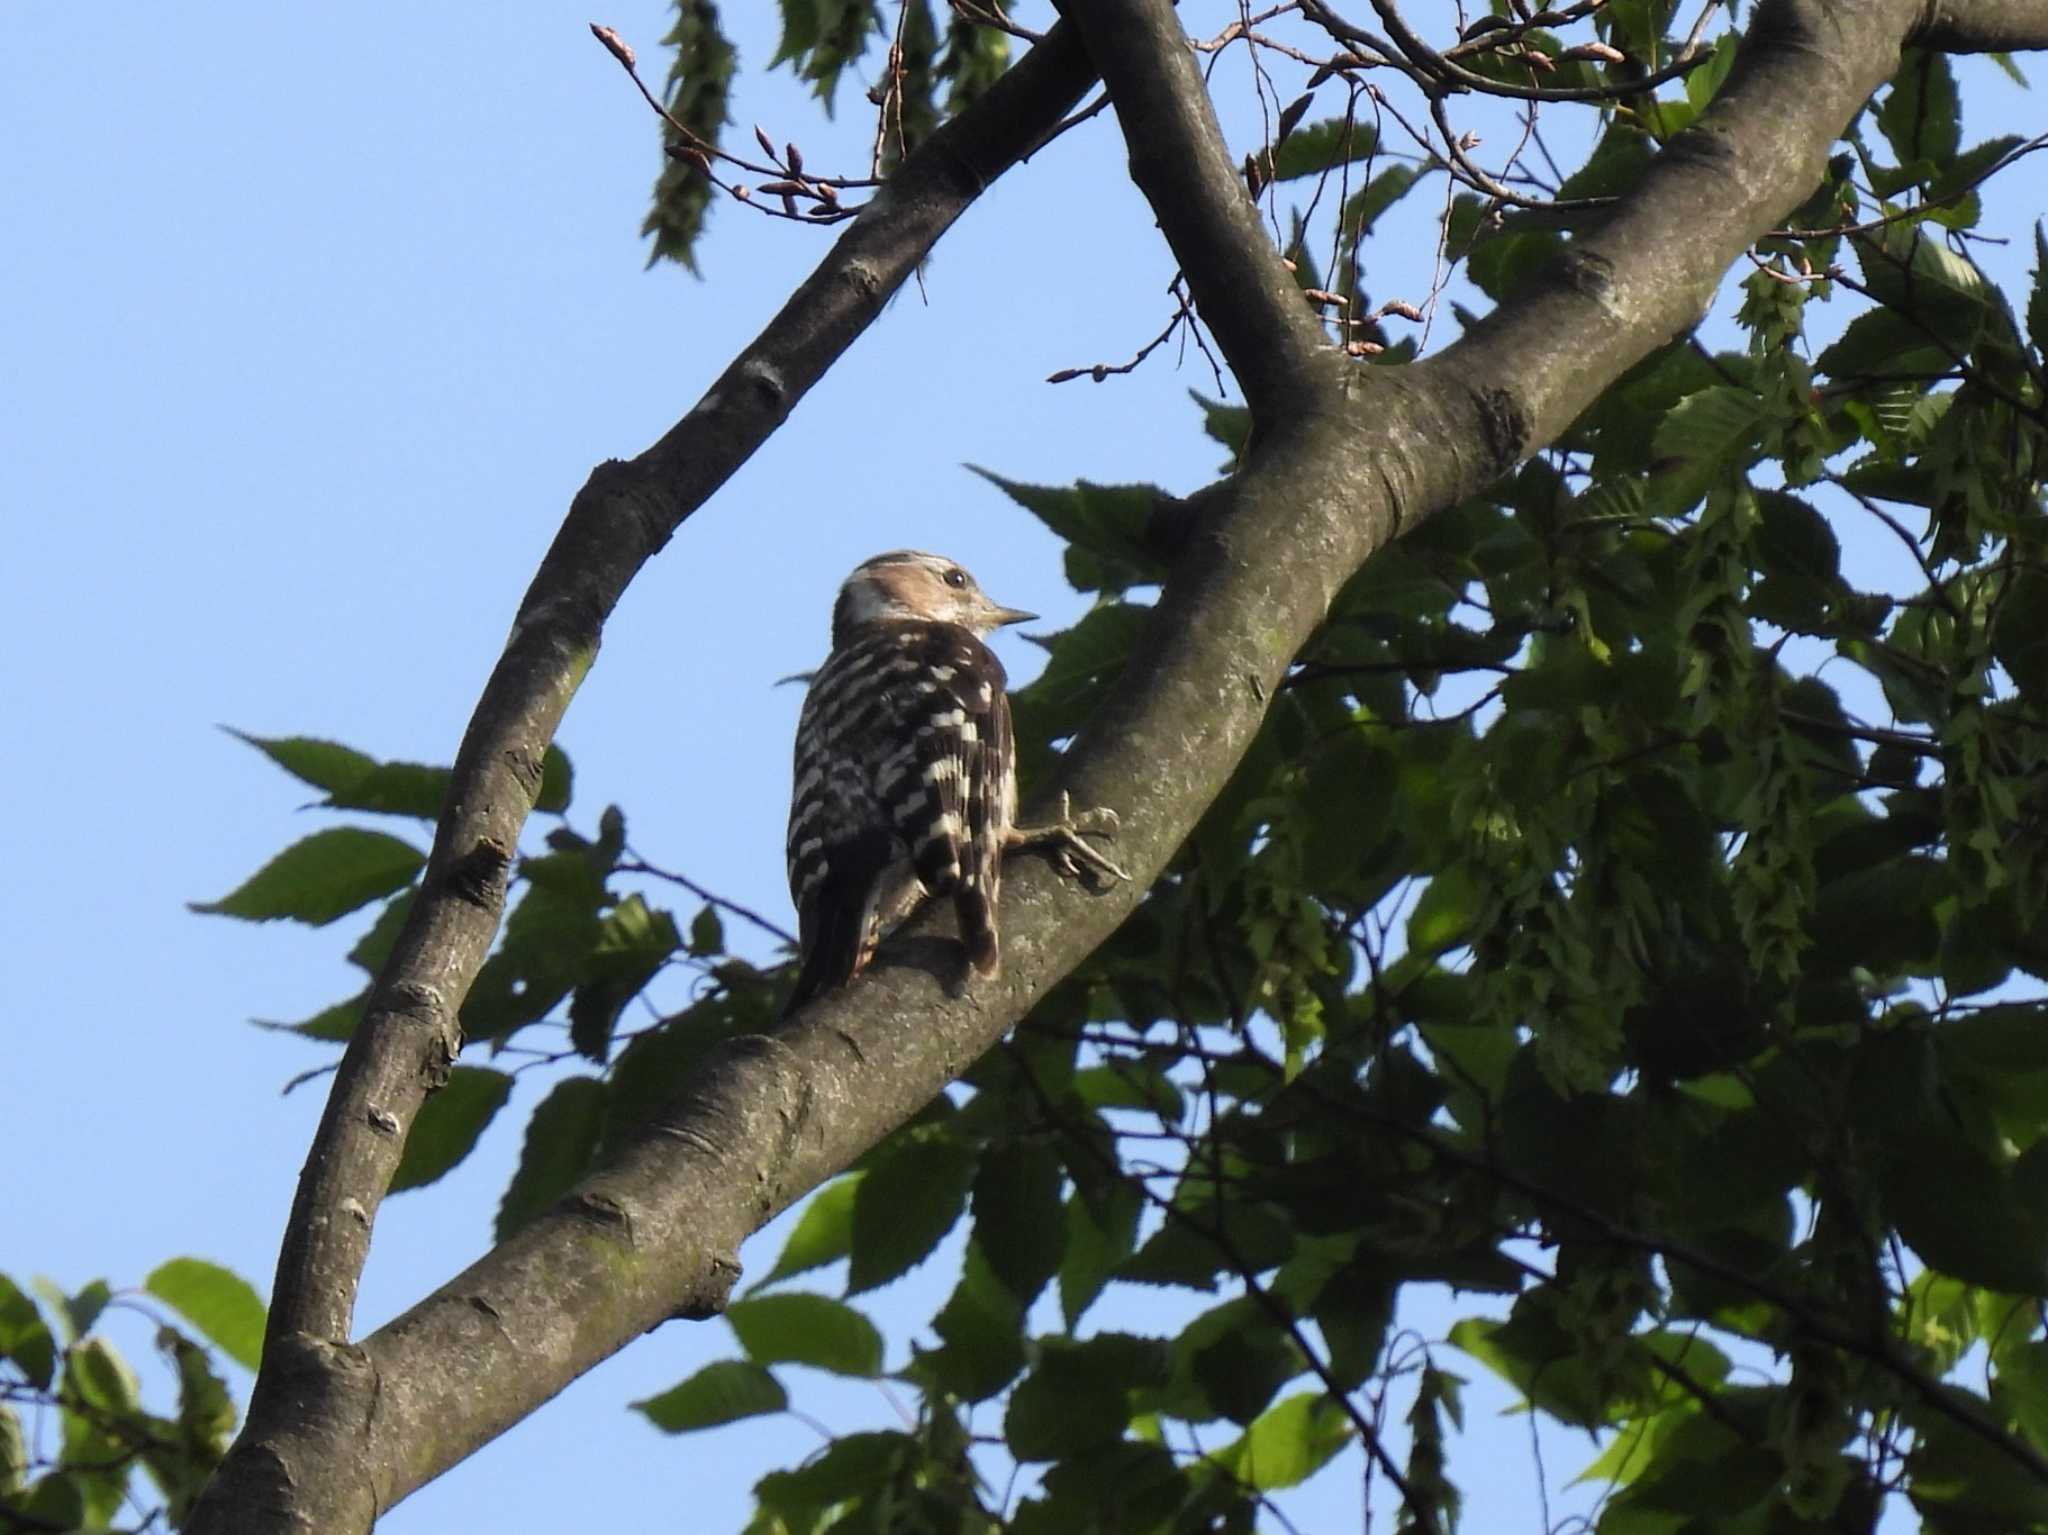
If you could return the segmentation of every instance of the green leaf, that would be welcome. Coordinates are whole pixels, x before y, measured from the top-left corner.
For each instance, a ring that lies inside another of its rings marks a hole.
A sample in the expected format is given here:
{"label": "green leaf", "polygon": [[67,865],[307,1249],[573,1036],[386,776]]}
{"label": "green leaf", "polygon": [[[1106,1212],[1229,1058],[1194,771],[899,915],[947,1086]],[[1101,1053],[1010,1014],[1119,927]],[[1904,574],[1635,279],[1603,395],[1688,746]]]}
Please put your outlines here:
{"label": "green leaf", "polygon": [[[29,1447],[20,1417],[13,1407],[0,1404],[0,1500],[12,1500],[25,1486],[25,1474],[31,1463]],[[8,1503],[0,1502],[0,1507],[9,1507]]]}
{"label": "green leaf", "polygon": [[832,1181],[814,1194],[800,1213],[773,1268],[751,1288],[756,1291],[780,1280],[825,1266],[847,1256],[852,1242],[854,1204],[863,1172],[852,1172]]}
{"label": "green leaf", "polygon": [[570,760],[560,747],[551,743],[544,754],[541,783],[533,806],[536,812],[557,815],[565,813],[570,806],[573,789],[573,770]]}
{"label": "green leaf", "polygon": [[1278,1390],[1302,1371],[1303,1363],[1298,1349],[1270,1323],[1255,1314],[1240,1314],[1246,1325],[1232,1327],[1190,1354],[1191,1379],[1218,1414],[1238,1424],[1250,1424],[1266,1407]]}
{"label": "green leaf", "polygon": [[501,1242],[561,1199],[594,1166],[609,1097],[607,1084],[598,1078],[578,1075],[561,1079],[535,1109],[528,1123],[520,1162],[500,1203],[495,1226],[496,1239]]}
{"label": "green leaf", "polygon": [[1279,1403],[1256,1420],[1241,1438],[1211,1457],[1242,1484],[1268,1492],[1301,1484],[1343,1449],[1352,1439],[1353,1426],[1342,1408],[1320,1393],[1303,1393]]}
{"label": "green leaf", "polygon": [[1059,1275],[1062,1312],[1068,1329],[1074,1328],[1105,1287],[1112,1273],[1134,1250],[1142,1201],[1133,1189],[1116,1184],[1095,1204],[1077,1194],[1067,1201],[1067,1241]]}
{"label": "green leaf", "polygon": [[230,730],[232,734],[263,752],[292,775],[327,792],[322,808],[402,815],[432,821],[439,816],[452,775],[447,768],[404,762],[383,762],[338,743],[307,737],[261,738]]}
{"label": "green leaf", "polygon": [[1028,1306],[1059,1267],[1067,1238],[1061,1199],[1063,1176],[1060,1158],[1046,1146],[1030,1143],[1011,1143],[986,1149],[972,1189],[973,1233],[993,1272]]}
{"label": "green leaf", "polygon": [[1005,1415],[1005,1436],[1012,1454],[1022,1461],[1054,1460],[1094,1445],[1120,1440],[1131,1418],[1130,1392],[1163,1384],[1170,1371],[1168,1346],[1160,1341],[1111,1332],[1078,1342],[1054,1338],[1041,1339],[1039,1363],[1012,1394]]}
{"label": "green leaf", "polygon": [[56,1313],[67,1342],[74,1343],[83,1338],[92,1328],[111,1298],[111,1289],[105,1280],[94,1280],[68,1296],[52,1282],[39,1275],[32,1283],[37,1291]]}
{"label": "green leaf", "polygon": [[285,850],[229,895],[213,903],[190,903],[193,911],[256,920],[289,918],[316,926],[326,924],[408,884],[425,862],[425,856],[404,840],[359,828],[339,827],[317,832]]}
{"label": "green leaf", "polygon": [[2029,339],[2036,354],[2048,354],[2048,233],[2044,233],[2043,222],[2037,220],[2034,230],[2035,266],[2032,274],[2033,280],[2026,308],[2026,324]]}
{"label": "green leaf", "polygon": [[378,765],[376,759],[339,743],[308,737],[264,738],[247,734],[231,727],[222,727],[231,735],[262,752],[291,775],[330,794],[345,789],[365,776]]}
{"label": "green leaf", "polygon": [[145,1290],[173,1307],[234,1360],[253,1372],[259,1369],[267,1314],[264,1304],[251,1284],[223,1266],[186,1256],[168,1261],[154,1270],[145,1281]]}
{"label": "green leaf", "polygon": [[1680,400],[1655,431],[1651,449],[1660,463],[1651,485],[1652,509],[1663,515],[1673,515],[1700,501],[1710,484],[1723,472],[1746,467],[1753,459],[1766,413],[1763,400],[1752,390],[1717,384]]}
{"label": "green leaf", "polygon": [[1998,605],[1992,631],[1992,653],[2010,675],[2022,696],[2037,705],[2048,704],[2048,624],[2042,623],[2042,614],[2048,611],[2048,576],[2035,567],[2016,571]]}
{"label": "green leaf", "polygon": [[21,1369],[31,1385],[40,1390],[48,1390],[54,1375],[56,1354],[55,1341],[33,1300],[8,1277],[0,1273],[0,1358],[10,1359]]}
{"label": "green leaf", "polygon": [[1487,899],[1466,867],[1459,865],[1442,871],[1429,881],[1408,920],[1408,947],[1417,954],[1438,955],[1457,945],[1471,933]]}
{"label": "green leaf", "polygon": [[847,1513],[846,1504],[882,1496],[885,1489],[897,1484],[906,1463],[921,1463],[915,1442],[908,1435],[894,1432],[871,1432],[838,1437],[820,1454],[795,1471],[771,1473],[756,1484],[756,1496],[763,1510],[772,1516],[775,1523],[758,1522],[749,1529],[756,1535],[821,1531],[828,1513]]}
{"label": "green leaf", "polygon": [[[1090,578],[1076,583],[1079,589],[1118,593],[1134,585],[1158,583],[1165,575],[1165,566],[1148,532],[1161,504],[1172,499],[1153,484],[1103,485],[1082,481],[1066,487],[1038,486],[1009,480],[972,464],[970,468],[1034,514],[1071,547],[1094,557]],[[1075,569],[1070,556],[1070,576]]]}
{"label": "green leaf", "polygon": [[994,1275],[978,1244],[970,1240],[959,1285],[931,1322],[942,1348],[916,1351],[915,1376],[966,1402],[981,1402],[993,1397],[1021,1373],[1026,1363],[1026,1333],[1023,1307],[1012,1290]]}
{"label": "green leaf", "polygon": [[447,1082],[427,1099],[416,1118],[390,1187],[393,1193],[430,1184],[448,1172],[470,1153],[483,1131],[508,1098],[513,1079],[507,1074],[486,1068],[454,1066]]}
{"label": "green leaf", "polygon": [[[1913,1430],[1913,1444],[1905,1463],[1906,1492],[1932,1531],[1974,1534],[2038,1529],[2048,1518],[2048,1484],[1986,1436],[1916,1403],[1904,1413]],[[1982,1421],[1983,1409],[1976,1396],[1952,1387],[1942,1387],[1966,1421]]]}
{"label": "green leaf", "polygon": [[1904,166],[1924,160],[1940,167],[1955,159],[1960,141],[1960,106],[1955,79],[1946,54],[1933,49],[1911,48],[1902,51],[1900,66],[1886,98],[1876,115],[1879,127]]}
{"label": "green leaf", "polygon": [[329,1007],[298,1023],[285,1023],[262,1019],[252,1020],[255,1026],[269,1031],[295,1034],[308,1039],[328,1043],[345,1042],[352,1037],[360,1022],[367,992]]}
{"label": "green leaf", "polygon": [[1839,576],[1840,546],[1827,520],[1807,502],[1782,491],[1764,490],[1756,493],[1758,520],[1752,541],[1759,579],[1751,589],[1751,610],[1758,616],[1786,627],[1813,627],[1821,624]]}
{"label": "green leaf", "polygon": [[[571,1043],[581,1055],[599,1065],[607,1061],[619,1016],[677,954],[683,943],[671,913],[649,907],[637,892],[628,896],[600,918],[588,954],[581,966],[569,1009]],[[578,931],[578,942],[589,932],[582,912],[571,918]]]}
{"label": "green leaf", "polygon": [[1373,124],[1335,116],[1295,130],[1279,143],[1272,157],[1271,180],[1279,182],[1315,175],[1347,163],[1365,160],[1373,154],[1378,140]]}
{"label": "green leaf", "polygon": [[812,1293],[795,1292],[746,1298],[730,1305],[724,1314],[749,1357],[758,1364],[798,1363],[844,1375],[871,1378],[881,1372],[883,1347],[880,1334],[864,1314],[845,1303]]}
{"label": "green leaf", "polygon": [[[669,113],[702,142],[718,145],[729,118],[730,91],[738,56],[722,31],[715,0],[676,0],[676,23],[664,41],[674,50],[665,90]],[[665,259],[678,261],[694,274],[698,272],[694,251],[703,231],[713,188],[701,171],[681,158],[668,159],[654,189],[653,204],[641,232],[655,236],[650,262]],[[814,14],[813,0],[788,0],[784,13]],[[663,137],[672,149],[681,138],[671,129]]]}
{"label": "green leaf", "polygon": [[1815,361],[1816,371],[1840,382],[1867,375],[1940,374],[1952,367],[1952,358],[1939,343],[1944,339],[1958,351],[1967,350],[1976,328],[1972,321],[1947,336],[1930,335],[1928,324],[1889,308],[1876,308],[1855,317],[1835,342],[1822,351]]}
{"label": "green leaf", "polygon": [[1890,224],[1873,235],[1858,235],[1852,240],[1866,284],[1875,300],[1912,318],[1936,338],[1962,333],[1972,334],[1985,317],[1991,289],[1981,271],[1966,258],[1953,253],[1935,233],[1913,224]]}
{"label": "green leaf", "polygon": [[630,1403],[657,1427],[671,1434],[691,1432],[753,1417],[785,1411],[789,1402],[784,1388],[772,1373],[753,1361],[727,1360],[708,1364],[687,1379],[659,1395]]}
{"label": "green leaf", "polygon": [[940,1135],[914,1135],[884,1151],[857,1185],[854,1201],[847,1293],[858,1294],[899,1277],[927,1258],[962,1215],[975,1173],[975,1159],[971,1151]]}

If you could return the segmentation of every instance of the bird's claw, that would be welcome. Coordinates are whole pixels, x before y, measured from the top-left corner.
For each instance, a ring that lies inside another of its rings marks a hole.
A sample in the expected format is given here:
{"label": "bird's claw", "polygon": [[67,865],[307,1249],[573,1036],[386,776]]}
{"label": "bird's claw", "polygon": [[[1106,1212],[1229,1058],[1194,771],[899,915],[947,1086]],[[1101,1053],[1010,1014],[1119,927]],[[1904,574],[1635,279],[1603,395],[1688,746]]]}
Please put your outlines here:
{"label": "bird's claw", "polygon": [[1112,882],[1128,882],[1131,876],[1106,854],[1086,840],[1091,837],[1113,842],[1118,834],[1121,822],[1115,811],[1107,807],[1095,807],[1073,814],[1067,792],[1060,793],[1057,819],[1044,826],[1014,829],[1011,845],[1048,847],[1050,860],[1062,877],[1080,880],[1099,890]]}

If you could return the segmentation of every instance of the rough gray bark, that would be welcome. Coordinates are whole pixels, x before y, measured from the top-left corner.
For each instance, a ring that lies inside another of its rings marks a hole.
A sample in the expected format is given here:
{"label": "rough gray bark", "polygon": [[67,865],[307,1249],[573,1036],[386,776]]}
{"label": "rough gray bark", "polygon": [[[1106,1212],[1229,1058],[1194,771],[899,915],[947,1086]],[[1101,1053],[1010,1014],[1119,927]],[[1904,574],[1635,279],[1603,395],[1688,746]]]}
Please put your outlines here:
{"label": "rough gray bark", "polygon": [[[637,460],[596,470],[539,571],[466,736],[422,893],[334,1085],[283,1244],[265,1360],[243,1434],[188,1527],[204,1534],[359,1530],[636,1336],[672,1317],[714,1314],[738,1272],[738,1243],[915,1112],[996,1040],[1126,917],[1240,761],[1286,669],[1352,573],[1391,538],[1551,441],[1628,366],[1697,323],[1732,261],[1816,186],[1835,137],[1918,38],[1965,50],[2048,40],[2048,0],[1772,0],[1758,8],[1738,65],[1710,112],[1539,282],[1441,354],[1404,369],[1357,366],[1328,349],[1245,201],[1168,0],[1091,0],[985,98],[917,154],[764,333],[675,428]],[[1115,695],[1062,763],[1058,788],[1120,812],[1132,884],[1090,899],[1030,863],[1005,880],[1003,976],[959,999],[902,955],[803,1011],[772,1037],[736,1041],[632,1148],[567,1200],[358,1346],[348,1332],[370,1226],[414,1115],[458,1048],[455,1014],[497,927],[508,868],[554,726],[595,654],[602,623],[633,573],[781,421],[961,210],[1066,111],[1099,69],[1134,147],[1131,167],[1254,409],[1257,443],[1244,470],[1188,503],[1161,599]]]}

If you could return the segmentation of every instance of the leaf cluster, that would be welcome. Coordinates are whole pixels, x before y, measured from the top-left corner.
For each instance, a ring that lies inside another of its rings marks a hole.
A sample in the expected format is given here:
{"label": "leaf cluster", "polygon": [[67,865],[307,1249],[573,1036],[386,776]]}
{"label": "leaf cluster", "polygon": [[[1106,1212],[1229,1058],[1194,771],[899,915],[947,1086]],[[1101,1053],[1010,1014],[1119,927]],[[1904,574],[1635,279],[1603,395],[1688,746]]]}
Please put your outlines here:
{"label": "leaf cluster", "polygon": [[[158,1266],[139,1292],[117,1292],[101,1279],[69,1294],[40,1278],[27,1289],[0,1274],[0,1527],[38,1531],[146,1529],[162,1516],[179,1524],[232,1439],[237,1411],[206,1342],[252,1372],[259,1364],[265,1318],[263,1305],[247,1282],[215,1264],[183,1257]],[[168,1415],[149,1410],[138,1374],[108,1335],[102,1323],[120,1312],[138,1312],[154,1326],[155,1342],[176,1388],[176,1405]],[[192,1331],[163,1317],[158,1305],[179,1314]]]}
{"label": "leaf cluster", "polygon": [[[1932,1531],[2048,1529],[2048,653],[2038,616],[2047,593],[2048,241],[2026,303],[2014,306],[1969,258],[1975,184],[2016,146],[1964,145],[1946,60],[1914,53],[1809,200],[1756,253],[1729,351],[1678,339],[1621,378],[1548,452],[1405,534],[1351,581],[1291,669],[1247,758],[1127,923],[951,1092],[811,1199],[769,1271],[726,1312],[736,1351],[636,1407],[674,1434],[791,1409],[805,1367],[909,1388],[910,1422],[851,1435],[758,1484],[755,1530],[1248,1530],[1285,1490],[1352,1453],[1399,1489],[1402,1529],[1450,1531],[1457,1517],[1463,1370],[1487,1369],[1536,1412],[1595,1436],[1592,1527],[1607,1535],[1703,1528],[1789,1532],[1868,1528],[1901,1495]],[[462,1017],[497,1062],[568,1066],[533,1111],[500,1232],[546,1208],[681,1083],[709,1044],[770,1026],[781,980],[728,955],[716,901],[683,928],[613,809],[518,864],[512,913]],[[1066,543],[1069,580],[1097,599],[1014,702],[1024,779],[1041,778],[1121,676],[1191,510],[1145,486],[1038,486],[989,477]],[[343,826],[305,839],[209,911],[316,922],[387,902],[351,959],[375,973],[422,857],[400,838]],[[1262,171],[1265,186],[1357,169],[1341,219],[1363,229],[1422,172],[1374,165],[1375,135],[1342,120],[1291,127]],[[341,810],[420,816],[434,775],[302,739],[253,743]],[[1570,196],[1614,191],[1709,99],[1727,65],[1719,53],[1674,95],[1615,109]],[[508,1099],[512,1071],[465,1065],[418,1119],[399,1185],[438,1178]],[[1496,220],[1474,200],[1450,207],[1446,237],[1492,297],[1531,281],[1558,247],[1554,231]],[[874,9],[790,1],[782,56],[829,93],[879,25]],[[927,1326],[895,1356],[860,1297],[956,1250],[960,1272]],[[1470,1298],[1444,1338],[1401,1325],[1402,1292],[1422,1285]],[[1615,36],[1663,37],[1670,6],[1621,0],[1602,11]],[[1207,429],[1233,461],[1250,450],[1241,412],[1203,400]],[[687,1004],[626,1021],[657,976],[688,972]],[[1355,243],[1332,263],[1352,313],[1363,306]],[[296,1028],[344,1038],[360,997]],[[901,58],[937,42],[903,12]],[[1323,289],[1300,223],[1296,275]],[[1034,1469],[1018,1498],[989,1465]]]}

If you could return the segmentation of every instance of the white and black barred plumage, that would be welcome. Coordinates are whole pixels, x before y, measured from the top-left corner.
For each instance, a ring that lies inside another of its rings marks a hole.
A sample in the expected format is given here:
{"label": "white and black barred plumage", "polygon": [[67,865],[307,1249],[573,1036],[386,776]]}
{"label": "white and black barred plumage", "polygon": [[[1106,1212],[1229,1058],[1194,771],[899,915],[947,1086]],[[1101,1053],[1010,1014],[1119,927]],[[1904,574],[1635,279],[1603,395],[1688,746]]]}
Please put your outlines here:
{"label": "white and black barred plumage", "polygon": [[1004,668],[981,638],[996,628],[1037,616],[991,602],[957,562],[917,551],[896,551],[865,561],[844,582],[834,611],[832,652],[811,682],[798,725],[787,849],[789,880],[799,919],[800,967],[789,1009],[862,973],[882,932],[926,895],[951,897],[969,962],[983,976],[998,970],[1000,946],[996,923],[1004,850],[1023,841],[1060,840],[1069,872],[1075,856],[1101,873],[1122,874],[1076,836],[1070,822],[1032,834],[1017,831],[1014,744]]}

